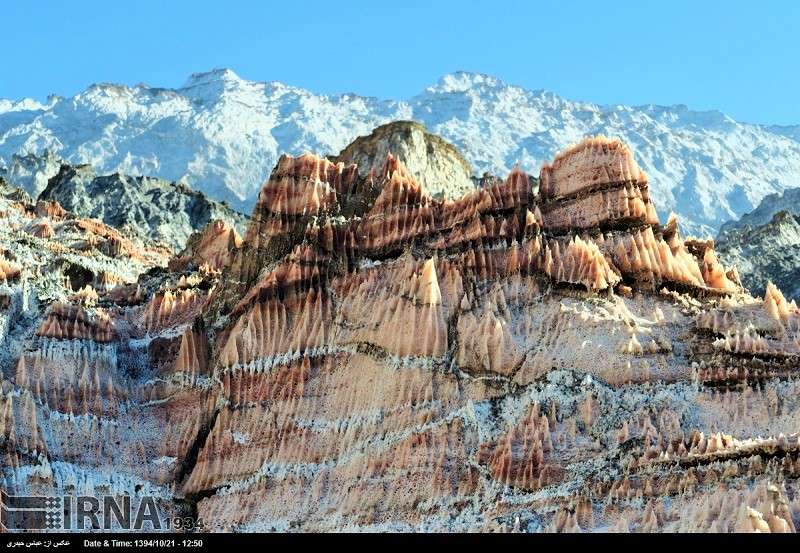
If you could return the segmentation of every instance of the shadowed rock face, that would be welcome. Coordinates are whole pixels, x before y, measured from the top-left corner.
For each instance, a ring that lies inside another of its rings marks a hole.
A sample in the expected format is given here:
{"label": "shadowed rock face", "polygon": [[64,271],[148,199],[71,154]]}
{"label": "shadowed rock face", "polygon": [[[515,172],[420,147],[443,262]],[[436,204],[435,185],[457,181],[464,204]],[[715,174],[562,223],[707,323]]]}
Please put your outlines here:
{"label": "shadowed rock face", "polygon": [[[675,217],[661,225],[648,194],[648,180],[624,144],[601,136],[585,139],[542,168],[539,194],[521,168],[456,200],[438,200],[392,155],[367,172],[310,155],[282,157],[262,190],[242,242],[223,224],[209,224],[165,270],[150,269],[133,283],[63,295],[38,310],[13,307],[30,319],[28,330],[3,328],[2,340],[17,345],[4,373],[2,463],[7,491],[45,494],[64,489],[157,497],[163,514],[197,513],[212,531],[292,530],[761,531],[793,531],[798,522],[798,370],[800,310],[772,285],[761,300],[743,291],[736,272],[719,264],[712,242],[681,238]],[[26,288],[42,285],[15,259],[2,288],[16,307]]]}
{"label": "shadowed rock face", "polygon": [[771,195],[753,213],[739,221],[724,225],[717,242],[717,248],[722,258],[738,267],[744,284],[753,294],[762,295],[768,282],[773,282],[786,293],[789,299],[800,299],[800,208],[797,207],[800,200],[800,194],[790,194],[788,190],[783,196]]}
{"label": "shadowed rock face", "polygon": [[38,197],[42,200],[58,202],[66,209],[84,217],[93,217],[115,227],[132,229],[176,251],[180,251],[191,234],[210,222],[221,219],[243,231],[247,223],[246,216],[232,210],[202,193],[191,189],[182,184],[149,177],[137,177],[119,174],[99,176],[90,165],[71,166],[64,164],[55,176],[49,180],[47,187]]}
{"label": "shadowed rock face", "polygon": [[0,195],[5,199],[18,202],[25,204],[33,204],[34,202],[30,195],[23,190],[19,188],[12,186],[4,177],[0,176]]}

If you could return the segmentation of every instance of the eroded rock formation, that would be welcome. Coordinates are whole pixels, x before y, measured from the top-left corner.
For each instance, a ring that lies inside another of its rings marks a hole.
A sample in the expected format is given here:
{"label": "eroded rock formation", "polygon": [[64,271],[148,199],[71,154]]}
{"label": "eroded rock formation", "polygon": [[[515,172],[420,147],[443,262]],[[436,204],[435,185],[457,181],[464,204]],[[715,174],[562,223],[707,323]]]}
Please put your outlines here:
{"label": "eroded rock formation", "polygon": [[171,270],[176,271],[184,270],[190,266],[195,267],[205,267],[209,270],[221,271],[230,264],[231,253],[242,246],[242,238],[236,230],[223,220],[216,220],[207,224],[199,231],[191,235],[185,247],[175,258],[170,260],[169,266]]}
{"label": "eroded rock formation", "polygon": [[370,168],[381,166],[387,154],[392,154],[401,159],[406,169],[416,180],[426,183],[430,194],[437,197],[444,195],[451,197],[460,197],[465,193],[474,189],[474,180],[473,171],[469,164],[451,143],[436,135],[429,132],[424,125],[416,121],[395,121],[375,128],[369,135],[358,137],[331,160],[337,162],[341,161],[346,165],[354,163],[360,168],[363,177]]}
{"label": "eroded rock formation", "polygon": [[[160,497],[164,512],[200,516],[211,531],[301,530],[600,531],[794,531],[800,521],[800,447],[798,441],[800,310],[772,285],[762,300],[742,289],[736,270],[720,264],[711,241],[681,237],[675,216],[662,225],[649,199],[647,178],[623,143],[600,136],[585,139],[542,167],[539,193],[519,166],[503,181],[492,181],[456,199],[434,197],[392,155],[368,172],[311,155],[283,156],[262,191],[243,240],[221,222],[206,226],[169,265],[103,288],[80,286],[37,308],[24,307],[25,287],[42,288],[31,261],[15,259],[0,284],[7,306],[31,320],[25,330],[2,326],[2,340],[14,344],[4,366],[2,466],[7,490],[45,494],[75,486]],[[33,230],[33,209],[7,202],[4,240]],[[41,208],[57,236],[65,224],[91,231],[99,245],[113,231],[96,223],[72,224],[70,214]],[[118,263],[136,252],[118,235],[112,252],[99,253]]]}

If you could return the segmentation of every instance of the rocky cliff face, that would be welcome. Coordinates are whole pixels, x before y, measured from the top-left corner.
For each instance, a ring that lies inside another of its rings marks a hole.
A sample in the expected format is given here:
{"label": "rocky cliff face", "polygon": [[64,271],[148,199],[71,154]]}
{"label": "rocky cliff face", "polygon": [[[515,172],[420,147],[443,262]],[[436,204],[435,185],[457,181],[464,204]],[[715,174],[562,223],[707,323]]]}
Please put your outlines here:
{"label": "rocky cliff face", "polygon": [[428,132],[423,124],[412,121],[396,121],[376,128],[371,134],[357,138],[336,156],[329,159],[334,162],[343,162],[346,166],[354,162],[365,175],[369,168],[381,165],[388,154],[392,154],[401,161],[411,176],[421,182],[433,183],[428,191],[433,196],[439,197],[458,198],[475,187],[473,171],[467,162],[452,144],[435,135]]}
{"label": "rocky cliff face", "polygon": [[18,188],[10,184],[4,177],[0,176],[0,195],[7,200],[17,202],[23,204],[31,204],[35,203],[31,196],[21,188]]}
{"label": "rocky cliff face", "polygon": [[[800,195],[787,193],[781,197],[770,197],[761,204],[757,210],[738,221],[724,225],[717,242],[717,250],[725,261],[735,265],[739,269],[743,283],[753,294],[763,294],[768,282],[773,282],[791,299],[800,299],[800,211],[797,207]],[[766,214],[773,210],[768,219],[765,221]]]}
{"label": "rocky cliff face", "polygon": [[69,166],[64,164],[38,197],[42,200],[58,202],[66,209],[81,216],[95,218],[115,227],[132,229],[176,251],[181,251],[190,235],[212,221],[221,219],[244,232],[247,222],[247,217],[208,197],[201,192],[191,190],[187,185],[148,177],[137,177],[119,174],[99,176],[90,165]]}
{"label": "rocky cliff face", "polygon": [[[0,179],[0,360],[6,384],[30,339],[39,335],[50,337],[96,335],[102,341],[110,341],[109,318],[103,309],[83,309],[84,305],[95,305],[99,294],[128,286],[137,291],[138,277],[150,270],[166,266],[169,259],[169,251],[151,244],[137,234],[121,231],[96,220],[81,218],[66,211],[57,203],[42,201],[34,203],[24,191],[12,187]],[[74,322],[60,327],[53,323],[62,319]],[[42,345],[36,341],[36,349]]]}
{"label": "rocky cliff face", "polygon": [[775,193],[765,196],[755,209],[748,213],[744,213],[741,218],[724,223],[720,228],[721,235],[747,226],[751,228],[759,227],[770,223],[773,219],[774,215],[782,211],[787,210],[796,216],[800,210],[800,189],[789,189],[779,193]]}
{"label": "rocky cliff face", "polygon": [[[736,270],[721,266],[711,242],[681,238],[676,217],[659,222],[650,194],[650,180],[624,144],[601,136],[583,140],[541,167],[539,192],[518,166],[503,181],[477,188],[457,200],[435,200],[394,156],[368,172],[311,155],[282,156],[260,193],[243,241],[222,224],[209,224],[164,271],[151,270],[132,284],[97,293],[86,290],[32,312],[27,330],[3,331],[2,339],[18,344],[4,369],[2,467],[7,491],[55,495],[63,490],[157,497],[162,515],[190,512],[214,531],[294,530],[605,531],[794,531],[800,520],[800,443],[798,439],[800,311],[772,285],[760,299],[743,291]],[[13,296],[39,282],[16,260],[3,280]],[[44,221],[30,225],[31,233],[48,234]]]}
{"label": "rocky cliff face", "polygon": [[[664,221],[671,210],[678,214],[687,233],[715,237],[721,224],[755,208],[764,196],[800,184],[800,132],[797,127],[771,127],[738,122],[717,111],[697,112],[683,106],[606,106],[567,100],[547,91],[522,89],[487,75],[460,72],[446,75],[409,100],[399,101],[361,97],[354,94],[323,95],[277,82],[249,82],[227,69],[192,75],[179,89],[96,84],[70,98],[51,98],[45,105],[33,100],[0,102],[0,172],[14,165],[13,155],[50,151],[73,164],[91,163],[100,173],[147,175],[184,183],[249,214],[262,187],[282,152],[337,153],[357,137],[367,135],[376,127],[397,120],[415,120],[456,146],[477,174],[507,175],[517,161],[525,168],[537,167],[581,137],[602,132],[623,138],[653,181],[651,191]],[[29,179],[18,182],[6,174],[12,184],[28,186]],[[42,189],[26,188],[35,198]],[[440,187],[437,183],[424,181],[427,186]]]}
{"label": "rocky cliff face", "polygon": [[12,154],[7,167],[0,167],[0,175],[15,186],[21,188],[34,197],[38,196],[47,186],[49,179],[58,174],[64,161],[48,148],[46,148],[39,154],[29,152],[23,155],[19,153]]}
{"label": "rocky cliff face", "polygon": [[[201,325],[194,322],[220,271],[208,263],[197,263],[189,272],[169,272],[170,251],[147,244],[137,234],[121,231],[97,220],[80,218],[53,202],[22,203],[19,199],[26,193],[8,188],[0,190],[0,342],[2,442],[0,446],[3,491],[19,495],[46,495],[70,498],[78,495],[148,497],[163,521],[186,510],[174,501],[173,482],[179,479],[189,451],[213,407],[202,404],[209,396],[205,373],[207,348]],[[48,528],[42,514],[19,512],[9,514],[4,505],[3,529]],[[205,245],[223,222],[210,224],[195,243]]]}

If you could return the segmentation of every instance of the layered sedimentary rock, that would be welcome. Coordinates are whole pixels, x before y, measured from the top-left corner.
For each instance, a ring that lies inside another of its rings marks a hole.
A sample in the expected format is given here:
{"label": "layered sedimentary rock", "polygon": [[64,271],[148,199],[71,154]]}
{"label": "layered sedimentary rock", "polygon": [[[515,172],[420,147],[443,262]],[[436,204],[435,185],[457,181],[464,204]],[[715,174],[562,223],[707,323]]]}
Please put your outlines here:
{"label": "layered sedimentary rock", "polygon": [[[725,410],[696,385],[711,365],[723,363],[719,343],[727,329],[706,330],[702,320],[727,304],[760,303],[743,292],[735,272],[721,266],[710,242],[681,239],[675,218],[662,227],[648,198],[646,179],[625,147],[600,136],[578,145],[543,169],[541,198],[534,198],[529,178],[518,169],[507,179],[455,200],[436,201],[392,157],[362,180],[354,175],[349,189],[336,185],[345,169],[314,158],[282,162],[264,192],[247,238],[270,256],[217,333],[217,366],[226,399],[183,491],[202,497],[197,509],[230,530],[287,529],[300,520],[300,528],[329,530],[352,527],[390,529],[667,530],[708,529],[682,520],[682,508],[702,509],[674,494],[687,487],[720,485],[682,465],[643,488],[649,494],[643,506],[631,480],[647,482],[648,463],[676,450],[691,451],[697,434],[718,432],[712,417],[684,429],[681,416]],[[747,512],[743,521],[728,521],[724,512],[716,527],[787,529],[794,528],[787,491],[765,506],[737,494],[735,513]],[[773,446],[734,447],[720,462],[748,478],[756,495],[766,470],[749,463]],[[220,292],[244,280],[235,268],[221,280]],[[654,385],[663,397],[654,411],[646,398]],[[739,439],[754,440],[754,428],[738,424]],[[775,347],[793,348],[793,335],[777,337]],[[776,304],[778,313],[794,308],[771,297],[764,305]],[[744,324],[756,315],[744,311],[734,316]],[[758,361],[777,369],[774,356],[768,354]],[[311,199],[304,209],[291,197]],[[734,382],[754,382],[743,372]],[[773,430],[785,423],[772,418]],[[292,247],[282,241],[292,234]]]}
{"label": "layered sedimentary rock", "polygon": [[171,270],[181,270],[190,266],[195,267],[205,266],[210,270],[220,271],[230,265],[232,252],[242,246],[242,239],[238,232],[226,222],[222,220],[216,220],[207,224],[200,230],[191,235],[185,247],[169,264]]}
{"label": "layered sedimentary rock", "polygon": [[[93,490],[108,485],[116,494],[152,492],[163,502],[163,512],[201,517],[210,531],[300,530],[485,531],[794,531],[800,521],[800,448],[797,433],[800,310],[771,284],[762,300],[741,288],[736,270],[719,263],[712,240],[682,239],[674,216],[662,226],[647,195],[648,185],[631,152],[616,140],[593,136],[543,166],[539,192],[519,166],[503,181],[493,180],[457,199],[437,199],[392,155],[368,172],[311,155],[283,156],[262,191],[242,242],[225,225],[210,224],[164,269],[155,268],[108,290],[77,287],[31,316],[28,330],[5,335],[17,345],[2,383],[6,438],[2,460],[9,490],[48,494],[66,482],[92,482]],[[9,286],[38,282],[22,267]],[[129,244],[119,237],[113,259],[125,258]],[[21,309],[15,295],[6,309]]]}
{"label": "layered sedimentary rock", "polygon": [[[145,497],[153,500],[161,520],[186,510],[176,504],[170,487],[186,468],[187,455],[213,407],[206,404],[210,397],[207,391],[207,339],[196,319],[203,301],[215,281],[217,273],[165,274],[170,251],[154,246],[135,233],[121,231],[96,220],[80,218],[53,202],[26,202],[24,196],[11,191],[0,199],[0,243],[2,278],[0,282],[0,359],[3,377],[1,402],[3,442],[0,447],[5,491],[19,495],[81,495],[131,497],[135,505]],[[19,529],[4,515],[5,529]],[[175,299],[165,308],[163,298],[171,294]]]}
{"label": "layered sedimentary rock", "polygon": [[647,183],[647,177],[641,170],[628,147],[617,139],[611,140],[602,135],[585,139],[557,155],[552,163],[545,163],[542,167],[540,175],[540,189],[543,200],[555,200],[574,196],[582,192],[596,191],[607,187],[629,183],[644,187]]}

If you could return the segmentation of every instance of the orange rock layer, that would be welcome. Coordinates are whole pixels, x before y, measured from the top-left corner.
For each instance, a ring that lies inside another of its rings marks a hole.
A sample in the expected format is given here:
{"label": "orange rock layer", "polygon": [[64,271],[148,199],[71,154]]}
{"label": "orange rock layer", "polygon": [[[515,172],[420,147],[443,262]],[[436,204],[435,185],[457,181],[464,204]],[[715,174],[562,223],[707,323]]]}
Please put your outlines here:
{"label": "orange rock layer", "polygon": [[[132,284],[104,276],[105,288],[85,286],[50,307],[0,394],[1,461],[20,491],[39,484],[44,493],[63,483],[96,481],[107,488],[153,489],[200,516],[216,531],[302,530],[671,531],[793,531],[800,521],[800,492],[798,308],[770,284],[763,300],[746,294],[735,271],[721,266],[710,241],[681,238],[673,216],[662,226],[655,215],[645,176],[625,145],[599,136],[582,142],[542,167],[539,197],[527,175],[516,167],[505,181],[492,181],[457,200],[431,198],[394,156],[366,175],[309,154],[282,157],[262,191],[244,239],[218,221],[196,234],[167,271],[153,271]],[[125,257],[134,246],[97,222],[54,223],[56,235],[69,225],[95,238],[91,249]],[[38,208],[46,217],[60,217],[54,206]]]}
{"label": "orange rock layer", "polygon": [[170,260],[169,265],[170,270],[177,271],[185,270],[191,262],[196,268],[205,265],[214,271],[220,271],[229,265],[231,252],[242,245],[242,239],[235,229],[223,220],[216,220],[206,225],[202,230],[195,233],[191,236],[185,249],[176,257]]}
{"label": "orange rock layer", "polygon": [[542,166],[540,176],[540,191],[543,200],[548,201],[572,196],[579,193],[597,189],[615,184],[630,183],[641,187],[647,183],[647,178],[636,162],[629,148],[618,139],[610,139],[601,134],[595,137],[589,137],[558,154],[552,163],[546,163]]}
{"label": "orange rock layer", "polygon": [[0,258],[0,280],[12,280],[19,276],[20,272],[20,267],[16,264],[8,262]]}
{"label": "orange rock layer", "polygon": [[49,338],[76,340],[91,340],[97,342],[112,342],[115,338],[113,326],[108,317],[100,308],[93,313],[88,312],[82,305],[73,305],[56,302],[51,305],[49,314],[36,331],[36,335]]}

